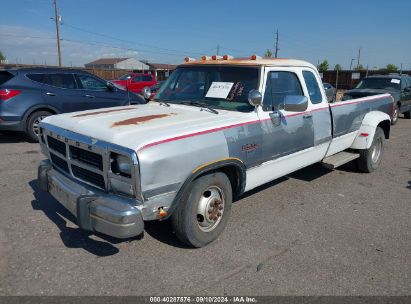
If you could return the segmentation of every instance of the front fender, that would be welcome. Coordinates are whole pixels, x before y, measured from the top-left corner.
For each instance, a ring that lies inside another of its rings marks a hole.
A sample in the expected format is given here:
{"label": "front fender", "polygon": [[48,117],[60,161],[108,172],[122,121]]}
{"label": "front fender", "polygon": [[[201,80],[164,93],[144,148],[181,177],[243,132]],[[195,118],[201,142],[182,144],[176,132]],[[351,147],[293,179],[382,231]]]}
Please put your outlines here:
{"label": "front fender", "polygon": [[[352,144],[350,148],[355,149],[369,149],[372,143],[376,129],[382,122],[387,121],[390,126],[391,119],[389,115],[385,113],[378,111],[371,111],[365,115],[360,128],[358,131],[357,135]],[[389,129],[387,134],[389,134]],[[386,131],[388,130],[383,130]]]}

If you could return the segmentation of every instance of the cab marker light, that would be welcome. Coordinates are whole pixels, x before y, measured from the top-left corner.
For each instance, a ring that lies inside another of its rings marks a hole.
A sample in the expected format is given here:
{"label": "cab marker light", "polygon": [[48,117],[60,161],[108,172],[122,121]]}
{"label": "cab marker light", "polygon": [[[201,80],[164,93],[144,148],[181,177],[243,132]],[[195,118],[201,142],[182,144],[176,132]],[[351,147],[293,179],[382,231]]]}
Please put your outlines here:
{"label": "cab marker light", "polygon": [[185,57],[184,60],[186,62],[191,62],[196,61],[196,59],[189,57]]}
{"label": "cab marker light", "polygon": [[228,55],[224,55],[223,58],[223,60],[227,60],[232,59],[235,57]]}
{"label": "cab marker light", "polygon": [[252,60],[260,60],[261,58],[261,56],[258,56],[254,54],[255,55],[253,55],[249,58]]}
{"label": "cab marker light", "polygon": [[214,55],[212,56],[212,60],[218,60],[222,59],[222,56]]}
{"label": "cab marker light", "polygon": [[209,56],[202,56],[201,59],[202,61],[206,61],[211,59],[211,57]]}

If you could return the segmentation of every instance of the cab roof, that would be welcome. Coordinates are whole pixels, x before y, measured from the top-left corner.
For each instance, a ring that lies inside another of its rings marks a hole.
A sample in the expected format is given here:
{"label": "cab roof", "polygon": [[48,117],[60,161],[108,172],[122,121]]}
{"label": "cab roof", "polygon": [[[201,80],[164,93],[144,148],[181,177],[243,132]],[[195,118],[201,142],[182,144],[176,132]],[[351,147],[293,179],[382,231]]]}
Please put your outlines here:
{"label": "cab roof", "polygon": [[252,57],[248,57],[246,58],[216,59],[210,59],[202,60],[204,59],[186,61],[185,63],[181,64],[181,66],[211,65],[225,65],[248,66],[265,66],[294,67],[306,67],[316,69],[315,66],[306,61],[294,59],[274,58],[260,58],[252,59]]}

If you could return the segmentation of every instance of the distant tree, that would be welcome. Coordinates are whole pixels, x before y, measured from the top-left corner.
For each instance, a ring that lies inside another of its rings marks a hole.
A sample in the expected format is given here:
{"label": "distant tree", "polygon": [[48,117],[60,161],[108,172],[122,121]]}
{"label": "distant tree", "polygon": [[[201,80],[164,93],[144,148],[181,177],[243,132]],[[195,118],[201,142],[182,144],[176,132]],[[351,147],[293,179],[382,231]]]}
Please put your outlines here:
{"label": "distant tree", "polygon": [[6,60],[6,58],[4,54],[0,51],[0,61]]}
{"label": "distant tree", "polygon": [[358,71],[362,71],[365,70],[364,66],[361,64],[359,64],[354,70]]}
{"label": "distant tree", "polygon": [[264,55],[264,57],[272,57],[272,51],[269,49],[268,48]]}
{"label": "distant tree", "polygon": [[394,72],[398,71],[398,67],[396,65],[392,64],[388,64],[386,67],[386,70],[389,72]]}
{"label": "distant tree", "polygon": [[341,71],[342,70],[342,66],[340,64],[336,64],[334,68],[334,71]]}
{"label": "distant tree", "polygon": [[329,65],[327,60],[324,60],[323,62],[319,64],[318,68],[319,72],[323,72],[328,70],[329,69]]}

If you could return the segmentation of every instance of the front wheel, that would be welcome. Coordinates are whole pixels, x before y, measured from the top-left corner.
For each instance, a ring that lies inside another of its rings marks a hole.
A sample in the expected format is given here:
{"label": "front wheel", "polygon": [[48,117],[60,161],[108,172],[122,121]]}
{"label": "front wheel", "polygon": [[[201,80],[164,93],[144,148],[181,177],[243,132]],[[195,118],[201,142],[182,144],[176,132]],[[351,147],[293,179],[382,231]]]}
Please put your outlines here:
{"label": "front wheel", "polygon": [[38,142],[38,136],[40,128],[39,125],[42,120],[46,117],[51,115],[53,114],[47,111],[36,111],[30,115],[27,121],[26,133],[28,137],[31,142]]}
{"label": "front wheel", "polygon": [[227,176],[221,172],[217,172],[206,175],[200,177],[193,182],[190,192],[186,201],[182,201],[172,215],[171,219],[174,231],[179,239],[190,246],[200,248],[217,239],[224,229],[227,223],[231,209],[232,199],[232,189],[231,184]]}
{"label": "front wheel", "polygon": [[359,150],[360,156],[358,159],[358,166],[359,170],[368,173],[370,173],[376,170],[380,164],[383,152],[383,141],[385,137],[383,130],[378,126],[374,135],[373,141],[369,149]]}
{"label": "front wheel", "polygon": [[393,115],[392,113],[391,125],[395,125],[397,123],[399,116],[399,109],[398,105],[395,105]]}

